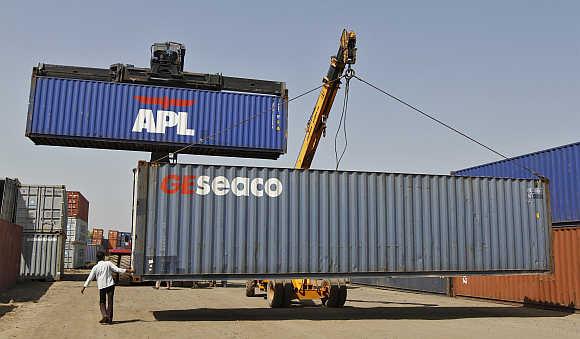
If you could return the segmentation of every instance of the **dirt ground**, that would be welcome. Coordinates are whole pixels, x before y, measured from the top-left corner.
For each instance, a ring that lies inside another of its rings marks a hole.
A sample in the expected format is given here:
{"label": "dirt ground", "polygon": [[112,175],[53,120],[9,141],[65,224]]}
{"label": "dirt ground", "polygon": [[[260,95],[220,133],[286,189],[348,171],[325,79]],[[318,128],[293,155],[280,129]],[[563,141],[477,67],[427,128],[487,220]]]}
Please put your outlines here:
{"label": "dirt ground", "polygon": [[94,282],[84,295],[79,294],[83,281],[62,281],[53,283],[28,282],[0,295],[0,338],[92,338],[96,337],[117,338],[153,338],[190,337],[219,338],[225,337],[242,338],[268,337],[273,338],[301,338],[305,337],[342,338],[580,338],[580,314],[530,308],[486,302],[355,286],[349,290],[349,297],[344,309],[326,309],[317,304],[304,305],[296,304],[287,309],[268,309],[262,296],[246,298],[242,286],[195,289],[178,287],[171,290],[155,290],[148,286],[118,286],[115,293],[115,323],[111,325],[98,325],[100,317],[97,302],[98,295]]}

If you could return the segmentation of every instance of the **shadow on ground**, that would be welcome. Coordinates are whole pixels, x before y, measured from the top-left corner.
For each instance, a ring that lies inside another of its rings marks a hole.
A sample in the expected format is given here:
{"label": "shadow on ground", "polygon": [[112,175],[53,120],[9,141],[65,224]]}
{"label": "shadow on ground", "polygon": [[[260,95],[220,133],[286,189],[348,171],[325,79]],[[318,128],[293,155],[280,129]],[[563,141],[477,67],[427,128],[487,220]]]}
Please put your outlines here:
{"label": "shadow on ground", "polygon": [[0,303],[9,303],[11,299],[15,302],[36,302],[43,296],[53,283],[52,282],[32,281],[23,281],[18,283],[13,287],[6,291],[0,292]]}
{"label": "shadow on ground", "polygon": [[87,278],[90,272],[85,273],[83,272],[77,272],[73,273],[66,273],[61,276],[61,280],[64,281],[85,281]]}
{"label": "shadow on ground", "polygon": [[520,318],[563,317],[573,313],[571,312],[544,310],[522,307],[402,307],[382,307],[360,308],[349,307],[339,308],[305,307],[296,306],[288,308],[276,309],[254,308],[239,308],[209,309],[205,308],[181,310],[165,310],[152,312],[157,321],[248,321],[303,320],[319,321],[324,320],[377,320],[381,319],[392,320],[406,319],[429,320],[441,320],[479,318]]}
{"label": "shadow on ground", "polygon": [[432,307],[439,306],[436,304],[419,303],[405,302],[393,302],[385,301],[365,300],[360,300],[348,299],[349,302],[366,303],[370,303],[389,304],[408,305],[421,306],[428,307]]}
{"label": "shadow on ground", "polygon": [[0,305],[0,318],[6,314],[7,313],[13,310],[17,306],[9,305]]}

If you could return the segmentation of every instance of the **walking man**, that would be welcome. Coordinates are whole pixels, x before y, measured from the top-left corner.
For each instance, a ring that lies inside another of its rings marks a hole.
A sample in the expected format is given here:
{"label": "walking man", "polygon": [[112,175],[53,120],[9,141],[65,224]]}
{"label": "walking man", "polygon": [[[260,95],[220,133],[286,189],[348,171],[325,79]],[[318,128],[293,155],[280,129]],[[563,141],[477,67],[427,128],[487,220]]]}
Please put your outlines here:
{"label": "walking man", "polygon": [[112,324],[113,316],[113,302],[115,286],[113,278],[113,273],[126,273],[124,272],[132,273],[133,269],[127,269],[119,268],[110,261],[105,261],[105,256],[104,252],[100,251],[97,254],[98,263],[93,267],[81,291],[83,295],[86,288],[92,280],[96,278],[99,291],[99,304],[102,318],[99,322],[102,324]]}

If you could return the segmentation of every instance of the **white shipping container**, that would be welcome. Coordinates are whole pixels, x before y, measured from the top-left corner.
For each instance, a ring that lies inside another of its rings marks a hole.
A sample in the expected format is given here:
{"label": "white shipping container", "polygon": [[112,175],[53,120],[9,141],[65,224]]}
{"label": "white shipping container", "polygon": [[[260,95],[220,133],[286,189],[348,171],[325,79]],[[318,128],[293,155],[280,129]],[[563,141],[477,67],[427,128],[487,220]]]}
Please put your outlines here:
{"label": "white shipping container", "polygon": [[86,221],[76,217],[67,217],[67,242],[78,242],[87,243],[88,233],[88,224]]}
{"label": "white shipping container", "polygon": [[60,233],[23,233],[22,238],[22,249],[20,265],[20,273],[19,280],[31,279],[36,280],[38,279],[51,281],[60,280],[63,269],[64,259],[64,235]]}

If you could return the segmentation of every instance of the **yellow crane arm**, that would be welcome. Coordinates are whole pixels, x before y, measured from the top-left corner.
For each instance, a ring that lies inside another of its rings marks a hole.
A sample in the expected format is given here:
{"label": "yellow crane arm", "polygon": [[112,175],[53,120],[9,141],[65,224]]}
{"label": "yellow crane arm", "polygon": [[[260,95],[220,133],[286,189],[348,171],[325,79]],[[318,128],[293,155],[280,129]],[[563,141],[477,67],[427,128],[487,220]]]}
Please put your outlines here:
{"label": "yellow crane arm", "polygon": [[340,40],[340,46],[336,55],[331,57],[330,66],[327,75],[323,80],[323,84],[315,106],[307,125],[306,132],[299,155],[295,164],[295,168],[300,169],[306,169],[310,168],[315,153],[320,139],[325,134],[326,126],[326,122],[340,85],[340,79],[342,76],[346,65],[354,64],[356,60],[356,34],[352,31],[343,30]]}

